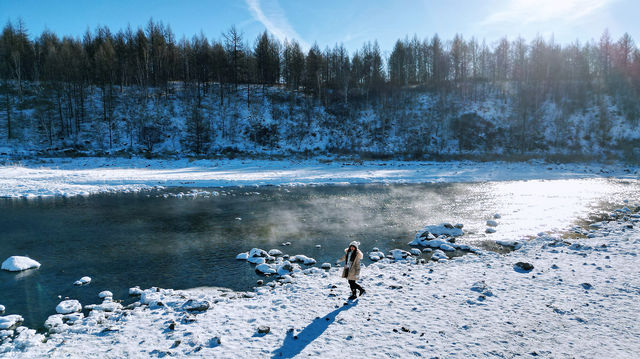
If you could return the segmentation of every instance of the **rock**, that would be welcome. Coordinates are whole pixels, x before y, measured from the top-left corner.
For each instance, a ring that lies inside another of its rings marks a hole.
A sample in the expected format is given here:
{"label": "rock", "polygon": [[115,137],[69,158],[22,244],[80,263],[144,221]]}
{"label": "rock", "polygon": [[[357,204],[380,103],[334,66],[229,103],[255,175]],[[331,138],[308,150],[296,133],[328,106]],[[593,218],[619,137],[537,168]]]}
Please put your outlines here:
{"label": "rock", "polygon": [[111,301],[111,297],[109,297],[105,299],[105,301],[101,304],[94,304],[85,306],[85,310],[86,309],[99,312],[114,312],[118,310],[122,309],[122,305],[119,303]]}
{"label": "rock", "polygon": [[444,243],[442,244],[441,244],[439,248],[443,251],[447,251],[452,252],[450,251],[455,251],[455,248],[448,244]]}
{"label": "rock", "polygon": [[76,312],[80,312],[82,310],[82,306],[78,300],[65,300],[61,302],[56,306],[56,312],[60,314],[68,314]]}
{"label": "rock", "polygon": [[0,315],[2,312],[3,314],[6,308],[5,307],[5,306],[0,304]]}
{"label": "rock", "polygon": [[308,257],[304,255],[299,254],[290,258],[290,261],[293,262],[301,262],[306,265],[311,265],[316,263],[316,260],[312,258]]}
{"label": "rock", "polygon": [[249,257],[249,253],[247,252],[243,252],[245,253],[239,253],[236,257],[237,260],[247,260]]}
{"label": "rock", "polygon": [[486,223],[487,226],[494,227],[498,226],[498,223],[494,220],[487,220]]}
{"label": "rock", "polygon": [[[378,261],[384,258],[385,258],[385,254],[383,252],[379,251],[373,251],[369,253],[369,258],[373,261]],[[377,249],[376,247],[375,249]]]}
{"label": "rock", "polygon": [[494,219],[500,219],[501,217],[502,216],[498,213],[495,213],[493,216]]}
{"label": "rock", "polygon": [[282,246],[287,246],[291,245],[291,242],[284,242],[283,241]]}
{"label": "rock", "polygon": [[323,269],[329,269],[331,268],[331,264],[330,263],[326,263],[326,262],[322,264],[321,267]]}
{"label": "rock", "polygon": [[284,275],[279,278],[279,280],[283,283],[291,283],[293,282],[293,278],[289,275]]}
{"label": "rock", "polygon": [[485,297],[489,296],[493,296],[493,294],[489,289],[485,281],[483,280],[475,283],[474,283],[470,289],[481,294]]}
{"label": "rock", "polygon": [[44,327],[51,333],[59,333],[65,326],[63,320],[63,315],[61,314],[56,314],[48,317],[44,324]]}
{"label": "rock", "polygon": [[40,263],[30,258],[22,256],[11,256],[4,261],[1,266],[1,270],[14,271],[21,271],[34,268],[38,269],[41,265]]}
{"label": "rock", "polygon": [[400,249],[392,249],[394,250],[390,250],[389,252],[391,256],[394,260],[401,260],[406,259],[412,255],[408,252],[404,250]]}
{"label": "rock", "polygon": [[376,252],[380,251],[378,247],[373,247],[372,252]]}
{"label": "rock", "polygon": [[485,233],[490,234],[495,233],[496,231],[496,229],[491,227],[487,227],[489,228],[486,228]]}
{"label": "rock", "polygon": [[461,223],[456,223],[454,226],[456,228],[461,229],[465,226]]}
{"label": "rock", "polygon": [[199,300],[189,299],[181,307],[183,311],[192,312],[203,312],[209,309],[211,304],[207,301],[203,301]]}
{"label": "rock", "polygon": [[412,248],[410,251],[411,254],[416,256],[420,256],[422,253],[423,252],[419,249],[417,248]]}
{"label": "rock", "polygon": [[0,330],[10,330],[14,329],[20,325],[24,320],[22,316],[14,314],[15,315],[0,316]]}
{"label": "rock", "polygon": [[514,269],[519,272],[529,272],[534,269],[534,266],[532,264],[525,262],[518,262],[514,265]]}
{"label": "rock", "polygon": [[423,253],[429,253],[433,251],[433,249],[429,248],[425,248],[421,251],[423,251]]}
{"label": "rock", "polygon": [[522,243],[518,242],[518,241],[498,240],[497,242],[496,240],[496,244],[503,246],[508,247],[514,250],[520,249],[522,247]]}
{"label": "rock", "polygon": [[143,291],[141,290],[139,286],[134,286],[136,287],[129,288],[129,290],[128,292],[130,296],[138,296],[142,295]]}
{"label": "rock", "polygon": [[284,253],[283,252],[277,249],[272,249],[268,251],[268,255],[271,256],[280,256]]}
{"label": "rock", "polygon": [[581,283],[581,286],[586,290],[592,289],[592,285],[589,283],[588,283],[584,282],[586,283]]}
{"label": "rock", "polygon": [[74,282],[74,285],[79,286],[85,285],[90,283],[92,279],[90,278],[92,277],[84,276],[78,280]]}
{"label": "rock", "polygon": [[264,263],[257,265],[255,269],[256,271],[261,273],[267,275],[275,274],[277,271],[273,266],[265,263]]}
{"label": "rock", "polygon": [[268,334],[270,331],[270,327],[268,326],[259,326],[257,330],[259,334]]}
{"label": "rock", "polygon": [[252,248],[249,252],[249,257],[266,257],[268,256],[268,252],[265,251],[265,250],[258,248]]}
{"label": "rock", "polygon": [[294,268],[294,266],[288,261],[284,261],[276,268],[276,272],[280,275],[285,275],[290,273],[293,272]]}
{"label": "rock", "polygon": [[446,260],[450,259],[448,257],[442,250],[439,249],[434,251],[431,257],[432,260],[440,261],[441,260]]}
{"label": "rock", "polygon": [[107,298],[111,298],[113,297],[113,293],[107,290],[106,290],[104,291],[103,291],[98,294],[99,298],[103,298],[101,299]]}
{"label": "rock", "polygon": [[317,248],[321,248],[321,245],[320,244],[316,244],[315,247]]}
{"label": "rock", "polygon": [[257,286],[258,284],[259,286],[264,284],[264,281],[262,280],[258,280],[257,282]]}

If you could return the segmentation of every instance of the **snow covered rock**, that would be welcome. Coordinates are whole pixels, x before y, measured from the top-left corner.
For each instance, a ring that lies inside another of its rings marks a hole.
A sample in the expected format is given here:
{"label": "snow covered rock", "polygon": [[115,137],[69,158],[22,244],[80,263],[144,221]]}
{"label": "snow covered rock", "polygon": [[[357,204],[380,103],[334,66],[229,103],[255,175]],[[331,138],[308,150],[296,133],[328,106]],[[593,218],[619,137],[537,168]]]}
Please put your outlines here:
{"label": "snow covered rock", "polygon": [[495,213],[493,216],[494,219],[500,219],[501,217],[502,216],[498,213]]}
{"label": "snow covered rock", "polygon": [[497,243],[496,244],[506,247],[508,247],[514,250],[520,249],[522,247],[522,243],[521,243],[517,241],[499,240],[495,242]]}
{"label": "snow covered rock", "polygon": [[75,312],[79,312],[82,310],[82,306],[78,300],[65,300],[61,302],[56,306],[56,312],[60,314],[69,314]]}
{"label": "snow covered rock", "polygon": [[378,261],[384,258],[385,258],[385,254],[382,252],[377,249],[379,248],[374,248],[374,251],[370,252],[369,254],[369,258],[373,261]]}
{"label": "snow covered rock", "polygon": [[494,227],[498,226],[498,222],[494,220],[487,220],[486,223],[487,226]]}
{"label": "snow covered rock", "polygon": [[277,249],[272,249],[268,251],[268,255],[273,256],[280,256],[284,253],[283,252]]}
{"label": "snow covered rock", "polygon": [[113,293],[107,290],[106,290],[104,291],[103,291],[98,294],[99,298],[103,298],[101,299],[107,298],[111,298],[113,297]]}
{"label": "snow covered rock", "polygon": [[267,257],[269,254],[265,250],[258,248],[252,248],[249,253],[249,257]]}
{"label": "snow covered rock", "polygon": [[122,305],[119,303],[108,300],[111,298],[107,298],[102,304],[97,304],[89,305],[85,306],[86,309],[94,311],[109,312],[113,312],[122,309]]}
{"label": "snow covered rock", "polygon": [[56,314],[48,317],[44,324],[44,326],[49,332],[50,333],[59,333],[63,331],[63,330],[66,326],[63,321],[63,315],[61,314]]}
{"label": "snow covered rock", "polygon": [[258,265],[257,265],[255,269],[256,271],[261,273],[267,275],[275,274],[277,272],[275,268],[271,265],[269,264],[263,263]]}
{"label": "snow covered rock", "polygon": [[316,260],[312,258],[308,257],[304,255],[299,254],[290,258],[290,261],[293,262],[300,262],[306,265],[311,265],[316,263]]}
{"label": "snow covered rock", "polygon": [[485,233],[490,234],[495,233],[496,231],[496,229],[491,227],[487,227],[489,228],[486,228]]}
{"label": "snow covered rock", "polygon": [[280,277],[280,281],[283,283],[291,283],[293,282],[293,278],[289,275],[282,275],[284,276]]}
{"label": "snow covered rock", "polygon": [[5,310],[6,309],[5,306],[0,304],[0,313],[3,313]]}
{"label": "snow covered rock", "polygon": [[129,290],[128,292],[130,296],[138,296],[142,295],[143,291],[142,290],[139,286],[134,286],[136,287],[129,288]]}
{"label": "snow covered rock", "polygon": [[249,252],[245,252],[243,253],[239,253],[236,257],[237,260],[247,260],[249,257]]}
{"label": "snow covered rock", "polygon": [[488,286],[484,280],[473,283],[471,290],[479,293],[485,296],[493,296],[493,294],[488,287]]}
{"label": "snow covered rock", "polygon": [[323,269],[329,269],[331,268],[331,264],[330,263],[326,263],[326,262],[322,264],[321,267]]}
{"label": "snow covered rock", "polygon": [[161,303],[162,297],[162,295],[154,290],[150,289],[143,291],[142,295],[141,293],[140,303],[143,304],[151,306],[155,306]]}
{"label": "snow covered rock", "polygon": [[447,251],[450,252],[455,251],[455,248],[452,246],[446,243],[442,243],[439,248],[443,251]]}
{"label": "snow covered rock", "polygon": [[412,255],[408,252],[404,250],[400,249],[392,249],[394,250],[390,250],[389,252],[391,256],[394,260],[401,260],[406,259]]}
{"label": "snow covered rock", "polygon": [[464,231],[460,228],[454,226],[449,223],[442,223],[438,225],[431,225],[424,227],[420,235],[420,237],[423,233],[427,232],[437,237],[437,236],[444,235],[448,237],[456,237],[464,235]]}
{"label": "snow covered rock", "polygon": [[423,253],[422,252],[420,249],[416,248],[412,248],[410,251],[411,255],[418,256],[419,256]]}
{"label": "snow covered rock", "polygon": [[268,326],[259,326],[257,330],[259,334],[268,334],[270,331],[270,327]]}
{"label": "snow covered rock", "polygon": [[438,249],[434,251],[431,257],[431,259],[438,261],[442,260],[446,260],[450,259],[448,257],[442,250]]}
{"label": "snow covered rock", "polygon": [[182,310],[190,312],[202,312],[208,310],[210,307],[210,303],[207,301],[189,299],[181,306]]}
{"label": "snow covered rock", "polygon": [[22,323],[24,319],[22,316],[14,314],[15,315],[0,316],[0,330],[9,330],[13,329],[18,326]]}
{"label": "snow covered rock", "polygon": [[21,271],[34,268],[38,268],[42,265],[40,263],[28,257],[20,256],[11,256],[2,263],[1,268],[2,270],[13,271]]}
{"label": "snow covered rock", "polygon": [[85,285],[90,283],[92,279],[93,278],[86,276],[84,276],[78,280],[74,282],[74,285],[79,286]]}

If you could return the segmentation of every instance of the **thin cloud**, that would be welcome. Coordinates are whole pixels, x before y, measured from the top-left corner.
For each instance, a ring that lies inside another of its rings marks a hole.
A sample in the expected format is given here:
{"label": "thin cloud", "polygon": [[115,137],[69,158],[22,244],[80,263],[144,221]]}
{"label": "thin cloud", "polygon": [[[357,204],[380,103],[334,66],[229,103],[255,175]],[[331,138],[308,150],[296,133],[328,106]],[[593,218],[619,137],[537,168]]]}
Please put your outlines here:
{"label": "thin cloud", "polygon": [[518,23],[522,24],[541,23],[557,20],[568,21],[573,21],[589,15],[615,1],[616,0],[513,0],[508,3],[505,9],[501,10],[489,15],[481,24],[486,25],[505,23]]}
{"label": "thin cloud", "polygon": [[255,0],[246,0],[247,5],[252,16],[255,20],[263,24],[268,31],[281,41],[288,39],[296,39],[304,50],[310,47],[308,43],[303,40],[290,24],[284,12],[276,0],[269,0],[265,1]]}

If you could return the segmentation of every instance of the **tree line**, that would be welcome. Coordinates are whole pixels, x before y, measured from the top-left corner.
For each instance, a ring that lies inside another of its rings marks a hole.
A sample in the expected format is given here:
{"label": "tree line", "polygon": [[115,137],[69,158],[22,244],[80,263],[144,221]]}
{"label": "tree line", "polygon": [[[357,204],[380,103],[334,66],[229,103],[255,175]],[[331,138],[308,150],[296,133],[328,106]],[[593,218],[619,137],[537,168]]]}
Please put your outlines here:
{"label": "tree line", "polygon": [[[383,52],[376,41],[370,41],[351,53],[341,44],[321,49],[317,43],[305,51],[295,39],[280,41],[265,31],[255,39],[248,39],[233,25],[218,38],[209,38],[202,33],[177,40],[169,25],[151,20],[143,27],[112,30],[105,26],[87,32],[81,37],[59,36],[49,29],[32,38],[22,20],[5,24],[0,35],[0,78],[7,139],[14,137],[15,114],[24,104],[25,84],[38,84],[36,97],[46,98],[51,105],[46,113],[39,117],[40,127],[47,130],[49,139],[78,136],[84,123],[90,122],[86,109],[89,94],[98,90],[101,104],[101,121],[105,122],[111,146],[117,93],[135,87],[144,96],[169,96],[176,82],[185,88],[186,100],[194,109],[191,124],[197,128],[201,123],[202,96],[214,94],[221,105],[231,96],[239,96],[239,84],[246,90],[247,104],[255,97],[254,91],[278,85],[293,95],[301,94],[326,107],[356,108],[361,105],[394,106],[410,93],[429,91],[441,94],[454,94],[463,100],[481,98],[495,93],[516,102],[517,114],[512,119],[523,134],[535,125],[534,111],[545,101],[553,100],[574,110],[585,106],[594,99],[605,107],[603,96],[612,96],[630,121],[637,121],[640,116],[640,52],[631,37],[626,33],[615,41],[606,29],[598,40],[562,44],[539,36],[528,42],[520,37],[510,40],[505,37],[492,44],[459,35],[450,40],[442,40],[437,34],[424,40],[417,37],[398,39],[391,52]],[[607,140],[604,128],[602,142]]]}

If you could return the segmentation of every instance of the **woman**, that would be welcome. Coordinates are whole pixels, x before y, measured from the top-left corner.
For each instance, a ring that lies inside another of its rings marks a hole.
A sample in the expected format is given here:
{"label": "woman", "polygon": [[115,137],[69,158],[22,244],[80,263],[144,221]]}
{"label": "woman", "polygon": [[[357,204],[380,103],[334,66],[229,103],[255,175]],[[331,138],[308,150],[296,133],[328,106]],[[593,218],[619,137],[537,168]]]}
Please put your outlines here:
{"label": "woman", "polygon": [[352,294],[348,299],[352,300],[356,298],[356,290],[359,290],[359,296],[363,295],[366,291],[355,281],[359,279],[360,269],[360,262],[363,257],[363,253],[357,247],[361,244],[356,241],[352,241],[347,249],[345,249],[345,255],[338,260],[338,262],[345,261],[342,277],[347,278]]}

